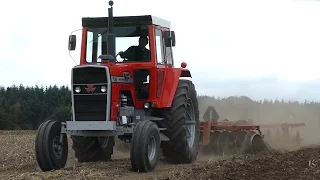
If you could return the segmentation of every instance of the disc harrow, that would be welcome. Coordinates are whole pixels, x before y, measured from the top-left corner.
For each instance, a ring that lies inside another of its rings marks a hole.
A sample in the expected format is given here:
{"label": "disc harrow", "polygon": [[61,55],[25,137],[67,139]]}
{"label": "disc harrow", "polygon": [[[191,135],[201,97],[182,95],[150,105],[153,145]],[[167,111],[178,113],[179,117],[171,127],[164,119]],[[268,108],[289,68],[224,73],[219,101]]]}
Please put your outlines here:
{"label": "disc harrow", "polygon": [[200,124],[202,134],[201,141],[200,145],[204,147],[206,153],[217,155],[238,155],[250,153],[252,154],[256,154],[260,152],[268,149],[268,145],[264,142],[263,137],[259,128],[259,126],[253,125],[236,125],[229,121],[217,121],[209,122],[211,121],[204,122],[203,120]]}
{"label": "disc harrow", "polygon": [[[253,154],[257,154],[264,151],[268,151],[273,149],[272,143],[275,138],[272,138],[271,130],[275,128],[279,135],[275,137],[277,138],[281,137],[283,140],[294,140],[294,142],[301,142],[301,138],[298,130],[296,137],[292,138],[289,134],[288,128],[293,127],[305,126],[305,123],[296,123],[288,124],[290,123],[276,124],[264,124],[258,125],[254,124],[252,120],[244,120],[230,121],[226,119],[218,121],[219,116],[214,107],[209,105],[203,117],[204,121],[200,121],[201,139],[200,144],[205,154],[220,155],[232,155]],[[262,133],[261,129],[267,132],[265,137]],[[282,135],[280,135],[279,129],[282,129]]]}

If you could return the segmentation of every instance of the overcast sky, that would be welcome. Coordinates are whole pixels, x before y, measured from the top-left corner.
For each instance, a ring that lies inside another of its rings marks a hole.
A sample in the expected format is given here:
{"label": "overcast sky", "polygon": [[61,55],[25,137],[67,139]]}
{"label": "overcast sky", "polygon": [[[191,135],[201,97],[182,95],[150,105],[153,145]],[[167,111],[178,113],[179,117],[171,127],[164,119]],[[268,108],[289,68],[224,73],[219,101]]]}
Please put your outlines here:
{"label": "overcast sky", "polygon": [[[158,1],[136,0],[114,0],[114,15],[140,15],[151,14],[171,21],[172,27],[176,34],[177,43],[173,53],[177,68],[183,60],[187,63],[192,73],[199,94],[220,95],[218,96],[243,95],[260,99],[265,97],[274,98],[278,96],[293,99],[317,99],[320,95],[314,87],[320,87],[320,72],[319,68],[320,54],[320,1],[312,0],[216,0],[179,1],[165,0]],[[0,85],[7,86],[14,84],[35,85],[65,84],[69,86],[71,69],[75,64],[69,56],[67,48],[68,37],[71,32],[81,28],[81,18],[91,16],[107,16],[108,0],[70,0],[66,1],[12,0],[0,2],[0,15],[2,40],[0,44],[0,72],[1,78]],[[79,63],[79,40],[77,50],[71,53],[72,57]],[[81,30],[76,33],[80,39]]]}

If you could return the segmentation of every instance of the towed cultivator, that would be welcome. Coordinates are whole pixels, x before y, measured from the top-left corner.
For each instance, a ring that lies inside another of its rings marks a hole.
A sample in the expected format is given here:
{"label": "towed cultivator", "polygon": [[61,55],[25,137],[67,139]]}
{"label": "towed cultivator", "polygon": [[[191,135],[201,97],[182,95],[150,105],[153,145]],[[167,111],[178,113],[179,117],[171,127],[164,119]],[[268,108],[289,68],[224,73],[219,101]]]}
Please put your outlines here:
{"label": "towed cultivator", "polygon": [[[289,128],[294,127],[305,126],[305,123],[294,123],[290,124],[286,123],[280,124],[265,124],[257,125],[252,122],[253,121],[247,120],[230,121],[226,119],[218,122],[219,116],[214,107],[210,105],[207,109],[203,117],[204,121],[200,122],[201,137],[200,146],[203,146],[204,153],[208,153],[216,155],[239,155],[249,153],[253,154],[272,149],[269,145],[273,146],[276,142],[280,142],[280,140],[290,141],[291,145],[292,144],[300,145],[301,140],[299,132],[297,131],[296,137],[292,138],[289,133]],[[272,138],[271,129],[276,129],[277,134],[276,138]],[[262,135],[262,129],[267,132],[266,135]],[[280,127],[282,130],[282,135],[280,135]]]}

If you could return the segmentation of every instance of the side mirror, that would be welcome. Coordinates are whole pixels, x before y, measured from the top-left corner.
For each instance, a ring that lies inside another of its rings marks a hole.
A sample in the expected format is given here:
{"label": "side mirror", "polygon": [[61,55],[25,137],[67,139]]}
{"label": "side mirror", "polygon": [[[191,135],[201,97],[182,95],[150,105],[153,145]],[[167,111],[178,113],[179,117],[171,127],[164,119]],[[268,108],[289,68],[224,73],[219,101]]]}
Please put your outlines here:
{"label": "side mirror", "polygon": [[170,46],[174,47],[176,43],[175,34],[175,32],[173,31],[165,31],[164,34],[165,42],[165,46],[168,47],[172,47]]}
{"label": "side mirror", "polygon": [[76,49],[76,35],[71,35],[69,36],[68,49],[70,51],[72,51]]}

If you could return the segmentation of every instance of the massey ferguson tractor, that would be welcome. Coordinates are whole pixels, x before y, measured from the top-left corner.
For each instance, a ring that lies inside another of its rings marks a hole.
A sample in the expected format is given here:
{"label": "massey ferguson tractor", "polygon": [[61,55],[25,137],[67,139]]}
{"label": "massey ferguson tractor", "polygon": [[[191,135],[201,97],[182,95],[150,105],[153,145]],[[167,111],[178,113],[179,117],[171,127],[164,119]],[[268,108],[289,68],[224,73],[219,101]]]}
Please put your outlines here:
{"label": "massey ferguson tractor", "polygon": [[[191,78],[191,72],[186,68],[187,64],[183,62],[179,68],[174,67],[172,48],[176,45],[175,34],[170,28],[170,22],[150,15],[140,16],[125,16],[113,17],[113,1],[109,1],[108,17],[82,18],[82,27],[80,64],[71,69],[72,118],[63,122],[48,120],[44,122],[39,126],[36,137],[35,150],[37,162],[42,171],[47,171],[64,168],[68,157],[68,148],[67,135],[71,135],[72,147],[79,162],[109,161],[112,155],[116,137],[126,143],[130,143],[130,155],[132,171],[147,172],[153,171],[158,162],[160,151],[166,160],[172,163],[191,163],[196,161],[200,145],[217,154],[232,154],[257,153],[268,148],[261,134],[259,125],[236,123],[225,121],[218,121],[219,116],[213,107],[209,107],[205,114],[203,123],[199,121],[199,115],[197,93],[193,82],[184,78]],[[68,45],[69,52],[76,49],[76,35],[70,35]]]}
{"label": "massey ferguson tractor", "polygon": [[[186,67],[186,63],[181,63],[181,67],[175,69],[174,65],[172,49],[175,45],[175,32],[170,30],[170,22],[150,15],[140,16],[113,17],[113,1],[109,1],[108,17],[82,18],[81,54],[80,64],[72,68],[71,73],[72,119],[62,123],[57,121],[49,120],[44,122],[39,126],[36,137],[35,149],[37,162],[42,171],[48,171],[65,167],[68,155],[68,148],[67,135],[71,135],[72,147],[79,162],[107,161],[111,159],[115,142],[115,136],[125,142],[131,143],[130,153],[132,170],[142,172],[150,172],[156,167],[161,147],[163,156],[172,163],[193,163],[197,158],[200,132],[197,93],[191,80],[181,79],[183,77],[191,77],[191,73]],[[76,49],[76,35],[69,35],[68,51]]]}

